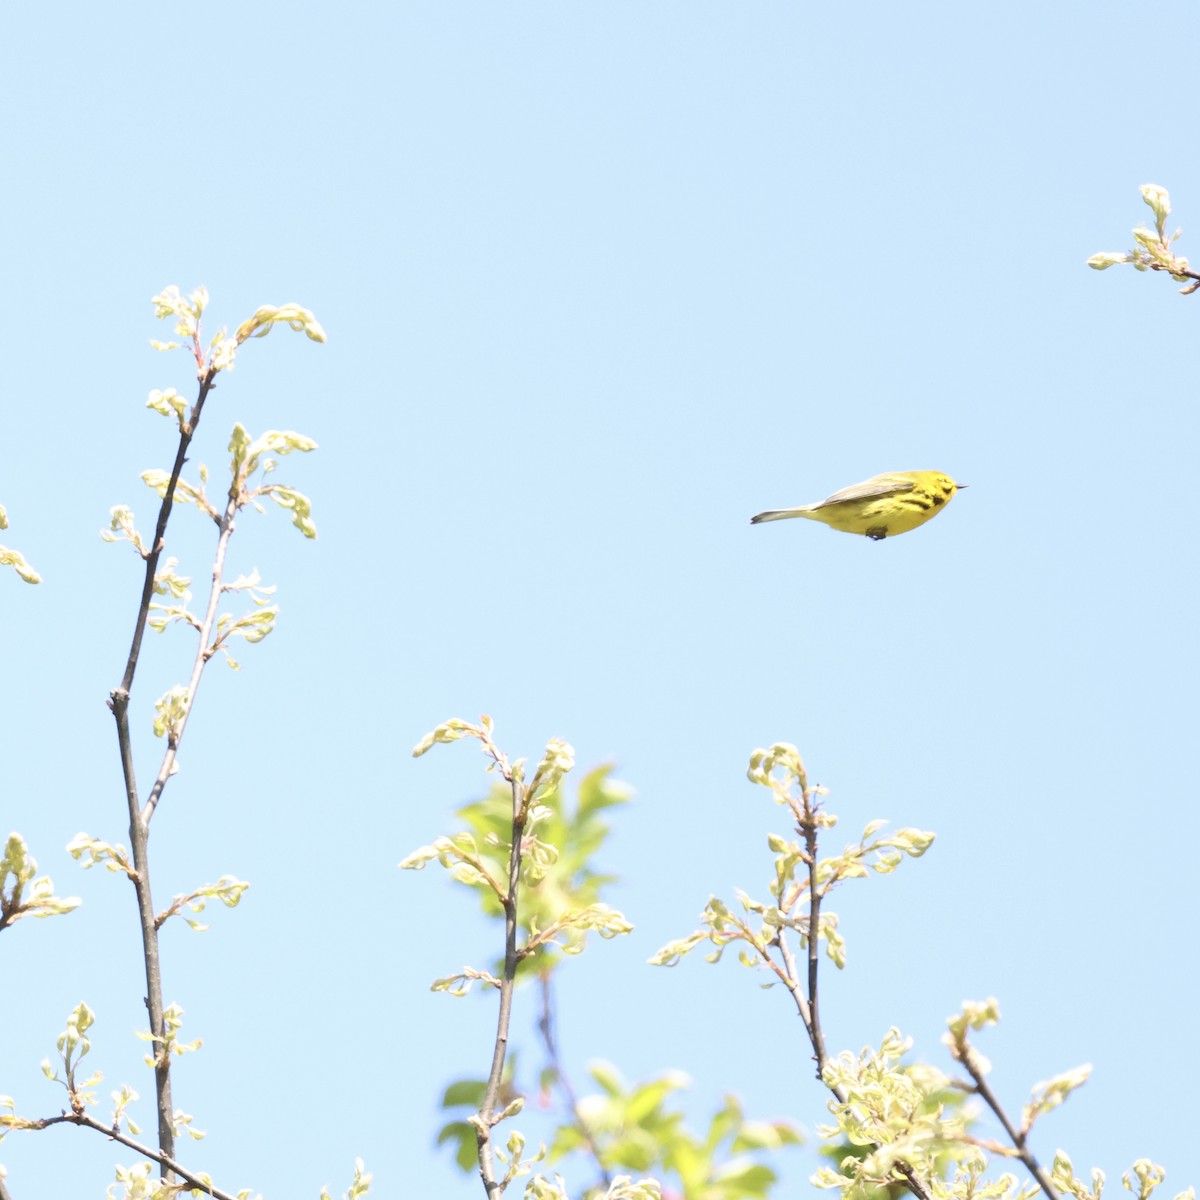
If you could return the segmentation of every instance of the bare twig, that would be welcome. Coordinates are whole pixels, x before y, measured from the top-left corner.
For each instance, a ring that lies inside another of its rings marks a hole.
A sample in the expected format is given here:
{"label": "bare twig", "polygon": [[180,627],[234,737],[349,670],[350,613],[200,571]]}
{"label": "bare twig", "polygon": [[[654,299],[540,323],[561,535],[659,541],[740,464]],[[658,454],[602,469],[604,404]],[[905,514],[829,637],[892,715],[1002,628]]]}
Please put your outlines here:
{"label": "bare twig", "polygon": [[[203,1175],[186,1168],[164,1153],[158,1152],[132,1139],[115,1126],[106,1126],[84,1112],[73,1112],[50,1118],[43,1118],[29,1123],[25,1128],[44,1129],[57,1124],[72,1124],[98,1132],[156,1163],[166,1172],[177,1176],[186,1186],[212,1196],[216,1200],[239,1200],[236,1196],[212,1185]],[[0,1179],[0,1200],[8,1200],[8,1194],[3,1189],[3,1181]]]}
{"label": "bare twig", "polygon": [[975,1091],[984,1101],[1002,1125],[1014,1148],[1018,1157],[1040,1186],[1045,1196],[1052,1200],[1057,1200],[1058,1194],[1047,1175],[1027,1145],[1027,1130],[1018,1131],[1013,1124],[990,1087],[986,1077],[979,1067],[972,1049],[964,1038],[960,1046],[955,1047],[955,1056],[971,1076],[974,1085],[965,1089]]}
{"label": "bare twig", "polygon": [[597,1165],[605,1191],[612,1186],[612,1177],[604,1163],[600,1148],[589,1125],[580,1112],[578,1099],[570,1080],[563,1068],[554,1029],[554,1013],[552,983],[549,974],[542,974],[539,978],[542,994],[542,1010],[538,1024],[557,1085],[562,1094],[574,1125],[586,1144]]}

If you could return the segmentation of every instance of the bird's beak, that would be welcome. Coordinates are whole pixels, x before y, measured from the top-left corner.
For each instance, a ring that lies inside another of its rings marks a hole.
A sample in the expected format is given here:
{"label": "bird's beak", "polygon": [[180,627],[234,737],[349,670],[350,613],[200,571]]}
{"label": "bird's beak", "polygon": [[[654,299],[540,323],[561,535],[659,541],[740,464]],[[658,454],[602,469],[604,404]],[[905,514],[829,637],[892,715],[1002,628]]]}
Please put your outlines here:
{"label": "bird's beak", "polygon": [[964,483],[956,483],[956,489],[961,490],[969,486]]}

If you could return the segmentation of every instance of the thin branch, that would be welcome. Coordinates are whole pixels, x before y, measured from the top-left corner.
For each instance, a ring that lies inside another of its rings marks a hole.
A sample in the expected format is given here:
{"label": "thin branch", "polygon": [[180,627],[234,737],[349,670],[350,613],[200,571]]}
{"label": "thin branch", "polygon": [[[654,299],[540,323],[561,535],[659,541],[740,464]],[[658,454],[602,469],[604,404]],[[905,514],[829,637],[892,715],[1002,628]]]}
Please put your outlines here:
{"label": "thin branch", "polygon": [[1053,1200],[1057,1200],[1058,1195],[1045,1172],[1027,1145],[1027,1131],[1018,1131],[1013,1125],[991,1088],[984,1074],[979,1068],[971,1047],[964,1038],[960,1052],[955,1055],[971,1076],[974,1088],[1000,1122],[1013,1145],[1019,1158],[1040,1186],[1045,1196]]}
{"label": "thin branch", "polygon": [[170,1076],[170,1056],[164,1050],[166,1032],[158,935],[150,883],[148,848],[148,828],[135,810],[131,815],[130,831],[136,875],[133,879],[142,934],[147,991],[145,999],[153,1042],[159,1146],[163,1156],[174,1157],[173,1105]]}
{"label": "thin branch", "polygon": [[818,852],[818,839],[816,813],[811,800],[811,789],[804,787],[804,810],[809,819],[804,822],[803,829],[806,845],[810,903],[808,935],[808,968],[807,972],[809,1017],[808,1030],[815,1057],[817,1078],[821,1081],[827,1060],[827,1051],[819,1016],[818,989],[820,942],[819,933],[820,911],[823,895],[817,879]]}
{"label": "thin branch", "polygon": [[1145,264],[1149,269],[1157,271],[1166,271],[1176,278],[1188,278],[1196,281],[1200,281],[1200,273],[1189,269],[1177,269],[1161,264],[1151,262]]}
{"label": "thin branch", "polygon": [[181,421],[180,440],[172,472],[161,502],[153,543],[145,560],[146,566],[143,589],[127,663],[122,681],[113,694],[113,702],[127,708],[154,591],[154,579],[164,543],[165,532],[174,501],[174,495],[190,444],[195,434],[207,396],[215,386],[216,370],[210,367],[202,377],[196,403],[193,407],[188,422]]}
{"label": "thin branch", "polygon": [[[808,921],[807,992],[801,980],[795,956],[781,928],[777,941],[784,965],[782,971],[767,959],[784,981],[793,997],[813,1048],[817,1080],[823,1083],[823,1072],[828,1058],[823,1031],[820,1025],[818,999],[819,959],[819,927],[820,909],[824,894],[818,884],[817,874],[818,856],[818,825],[816,821],[816,808],[812,800],[815,790],[805,786],[801,804],[791,802],[798,826],[805,839],[805,859],[808,869],[809,912]],[[839,1088],[831,1089],[838,1101],[844,1103],[846,1098]]]}
{"label": "thin branch", "polygon": [[899,1159],[894,1165],[893,1169],[900,1173],[904,1178],[906,1186],[911,1193],[922,1200],[931,1200],[929,1192],[908,1163]]}
{"label": "thin branch", "polygon": [[474,1121],[481,1175],[489,1200],[493,1200],[503,1194],[506,1183],[496,1179],[490,1132],[497,1122],[495,1110],[499,1097],[510,1029],[513,991],[520,955],[517,945],[518,917],[517,906],[523,832],[526,820],[526,794],[517,771],[511,770],[493,746],[491,750],[512,788],[513,812],[507,895],[502,898],[505,920],[505,953],[503,978],[500,983],[500,998],[496,1037],[491,1068],[483,1103]]}
{"label": "thin branch", "polygon": [[[197,399],[186,421],[180,418],[180,438],[173,468],[160,505],[153,543],[145,558],[144,582],[128,658],[121,682],[111,693],[109,704],[115,719],[129,818],[130,840],[135,873],[133,877],[141,926],[147,994],[145,998],[151,1035],[155,1040],[155,1075],[159,1146],[165,1162],[174,1156],[174,1134],[169,1055],[162,1053],[165,1035],[162,977],[149,868],[148,845],[149,832],[148,817],[140,808],[128,714],[130,696],[152,600],[157,566],[165,544],[165,531],[173,506],[177,484],[207,396],[215,385],[216,370],[210,368],[202,374]],[[198,361],[202,361],[197,332],[195,339]]]}
{"label": "thin branch", "polygon": [[[993,1155],[1010,1159],[1019,1157],[1019,1152],[1011,1146],[992,1138],[980,1137],[964,1130],[960,1135],[961,1140],[967,1143],[978,1147]],[[973,1090],[971,1085],[957,1080],[955,1085],[965,1092],[969,1092]]]}
{"label": "thin branch", "polygon": [[[38,1119],[25,1127],[32,1129],[44,1129],[57,1124],[72,1124],[96,1131],[156,1163],[166,1172],[174,1174],[187,1186],[211,1196],[216,1200],[238,1200],[238,1197],[213,1186],[204,1176],[186,1168],[164,1153],[157,1152],[122,1133],[118,1127],[105,1125],[85,1113],[64,1113],[57,1117]],[[7,1193],[3,1191],[3,1181],[0,1179],[0,1200],[8,1200]]]}
{"label": "thin branch", "polygon": [[231,496],[220,520],[218,542],[212,570],[212,583],[205,615],[200,627],[197,651],[186,691],[187,703],[177,726],[168,737],[168,744],[158,773],[143,810],[143,818],[148,825],[170,777],[190,714],[204,668],[211,658],[213,644],[210,639],[217,617],[217,612],[223,591],[222,584],[223,573],[228,544],[234,529],[234,519],[239,507],[239,497]]}
{"label": "thin branch", "polygon": [[[804,785],[801,810],[797,813],[799,827],[805,839],[805,859],[808,869],[809,912],[808,916],[807,995],[801,983],[796,960],[781,928],[778,943],[789,980],[788,986],[796,1002],[813,1050],[818,1080],[826,1086],[839,1103],[845,1104],[848,1096],[840,1086],[825,1084],[823,1076],[828,1056],[819,1014],[818,987],[820,954],[819,921],[824,893],[818,882],[818,835],[817,808],[813,801],[816,789]],[[930,1200],[930,1193],[909,1164],[901,1160],[894,1164],[894,1170],[901,1175],[909,1192],[920,1200]]]}
{"label": "thin branch", "polygon": [[542,993],[542,1010],[538,1024],[558,1088],[562,1093],[573,1123],[596,1162],[604,1188],[608,1190],[612,1183],[612,1177],[604,1163],[599,1146],[589,1125],[581,1114],[576,1093],[562,1065],[554,1030],[554,1016],[552,986],[550,974],[543,974],[539,977]]}
{"label": "thin branch", "polygon": [[[795,956],[781,930],[778,944],[784,963],[784,969],[780,973],[794,1000],[811,1042],[813,1041],[813,1026],[810,1006],[799,978]],[[836,1086],[830,1089],[839,1102],[845,1103],[846,1097],[841,1088]],[[824,1082],[818,1070],[818,1081]]]}

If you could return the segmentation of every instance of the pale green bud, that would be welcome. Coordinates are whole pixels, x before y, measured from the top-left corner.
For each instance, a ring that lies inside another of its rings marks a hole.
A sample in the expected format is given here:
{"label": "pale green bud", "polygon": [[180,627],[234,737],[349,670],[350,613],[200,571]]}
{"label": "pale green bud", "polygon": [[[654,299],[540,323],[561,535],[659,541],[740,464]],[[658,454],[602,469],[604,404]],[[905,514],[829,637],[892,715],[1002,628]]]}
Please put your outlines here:
{"label": "pale green bud", "polygon": [[24,582],[35,584],[42,582],[41,576],[24,558],[18,551],[0,545],[0,566],[11,566]]}
{"label": "pale green bud", "polygon": [[1123,1174],[1122,1181],[1126,1189],[1143,1200],[1164,1181],[1166,1173],[1163,1167],[1143,1158],[1135,1161],[1130,1171]]}
{"label": "pale green bud", "polygon": [[1139,187],[1144,202],[1151,208],[1155,215],[1158,228],[1161,235],[1167,217],[1171,210],[1168,192],[1165,188],[1152,184],[1146,184]]}
{"label": "pale green bud", "polygon": [[156,716],[153,725],[155,736],[167,736],[173,745],[185,720],[190,701],[188,690],[177,684],[155,702]]}
{"label": "pale green bud", "polygon": [[1092,255],[1087,261],[1087,265],[1093,269],[1103,270],[1114,265],[1131,262],[1133,256],[1127,252],[1103,252]]}
{"label": "pale green bud", "polygon": [[293,303],[280,306],[262,306],[256,310],[255,314],[241,325],[234,336],[239,344],[251,337],[261,337],[269,333],[274,324],[280,322],[288,324],[295,331],[303,331],[310,340],[323,343],[327,340],[327,336],[313,314],[299,305]]}
{"label": "pale green bud", "polygon": [[238,345],[236,340],[228,337],[222,332],[214,337],[211,347],[209,358],[209,366],[214,371],[231,371],[234,367]]}
{"label": "pale green bud", "polygon": [[451,742],[475,733],[477,728],[460,719],[452,719],[438,726],[435,730],[428,734],[417,744],[412,753],[413,757],[419,757],[428,751],[434,744]]}
{"label": "pale green bud", "polygon": [[280,486],[272,486],[269,490],[272,499],[282,507],[293,512],[293,524],[308,538],[313,539],[317,538],[317,531],[311,517],[311,501],[301,493],[293,489]]}
{"label": "pale green bud", "polygon": [[182,418],[183,413],[186,403],[185,399],[173,387],[164,391],[154,388],[149,394],[147,406],[162,415],[169,416],[173,414],[178,418]]}

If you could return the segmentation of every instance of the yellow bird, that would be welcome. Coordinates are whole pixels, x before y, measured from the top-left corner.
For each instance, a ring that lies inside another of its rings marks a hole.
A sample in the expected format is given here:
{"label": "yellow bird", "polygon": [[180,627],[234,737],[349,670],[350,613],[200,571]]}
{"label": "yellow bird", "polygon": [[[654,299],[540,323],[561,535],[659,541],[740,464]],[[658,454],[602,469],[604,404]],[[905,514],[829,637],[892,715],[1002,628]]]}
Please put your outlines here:
{"label": "yellow bird", "polygon": [[823,522],[835,530],[862,535],[877,540],[907,532],[928,521],[945,507],[959,489],[966,486],[939,472],[922,470],[881,474],[837,492],[821,502],[794,508],[761,512],[750,519],[752,524],[789,518],[801,518]]}

